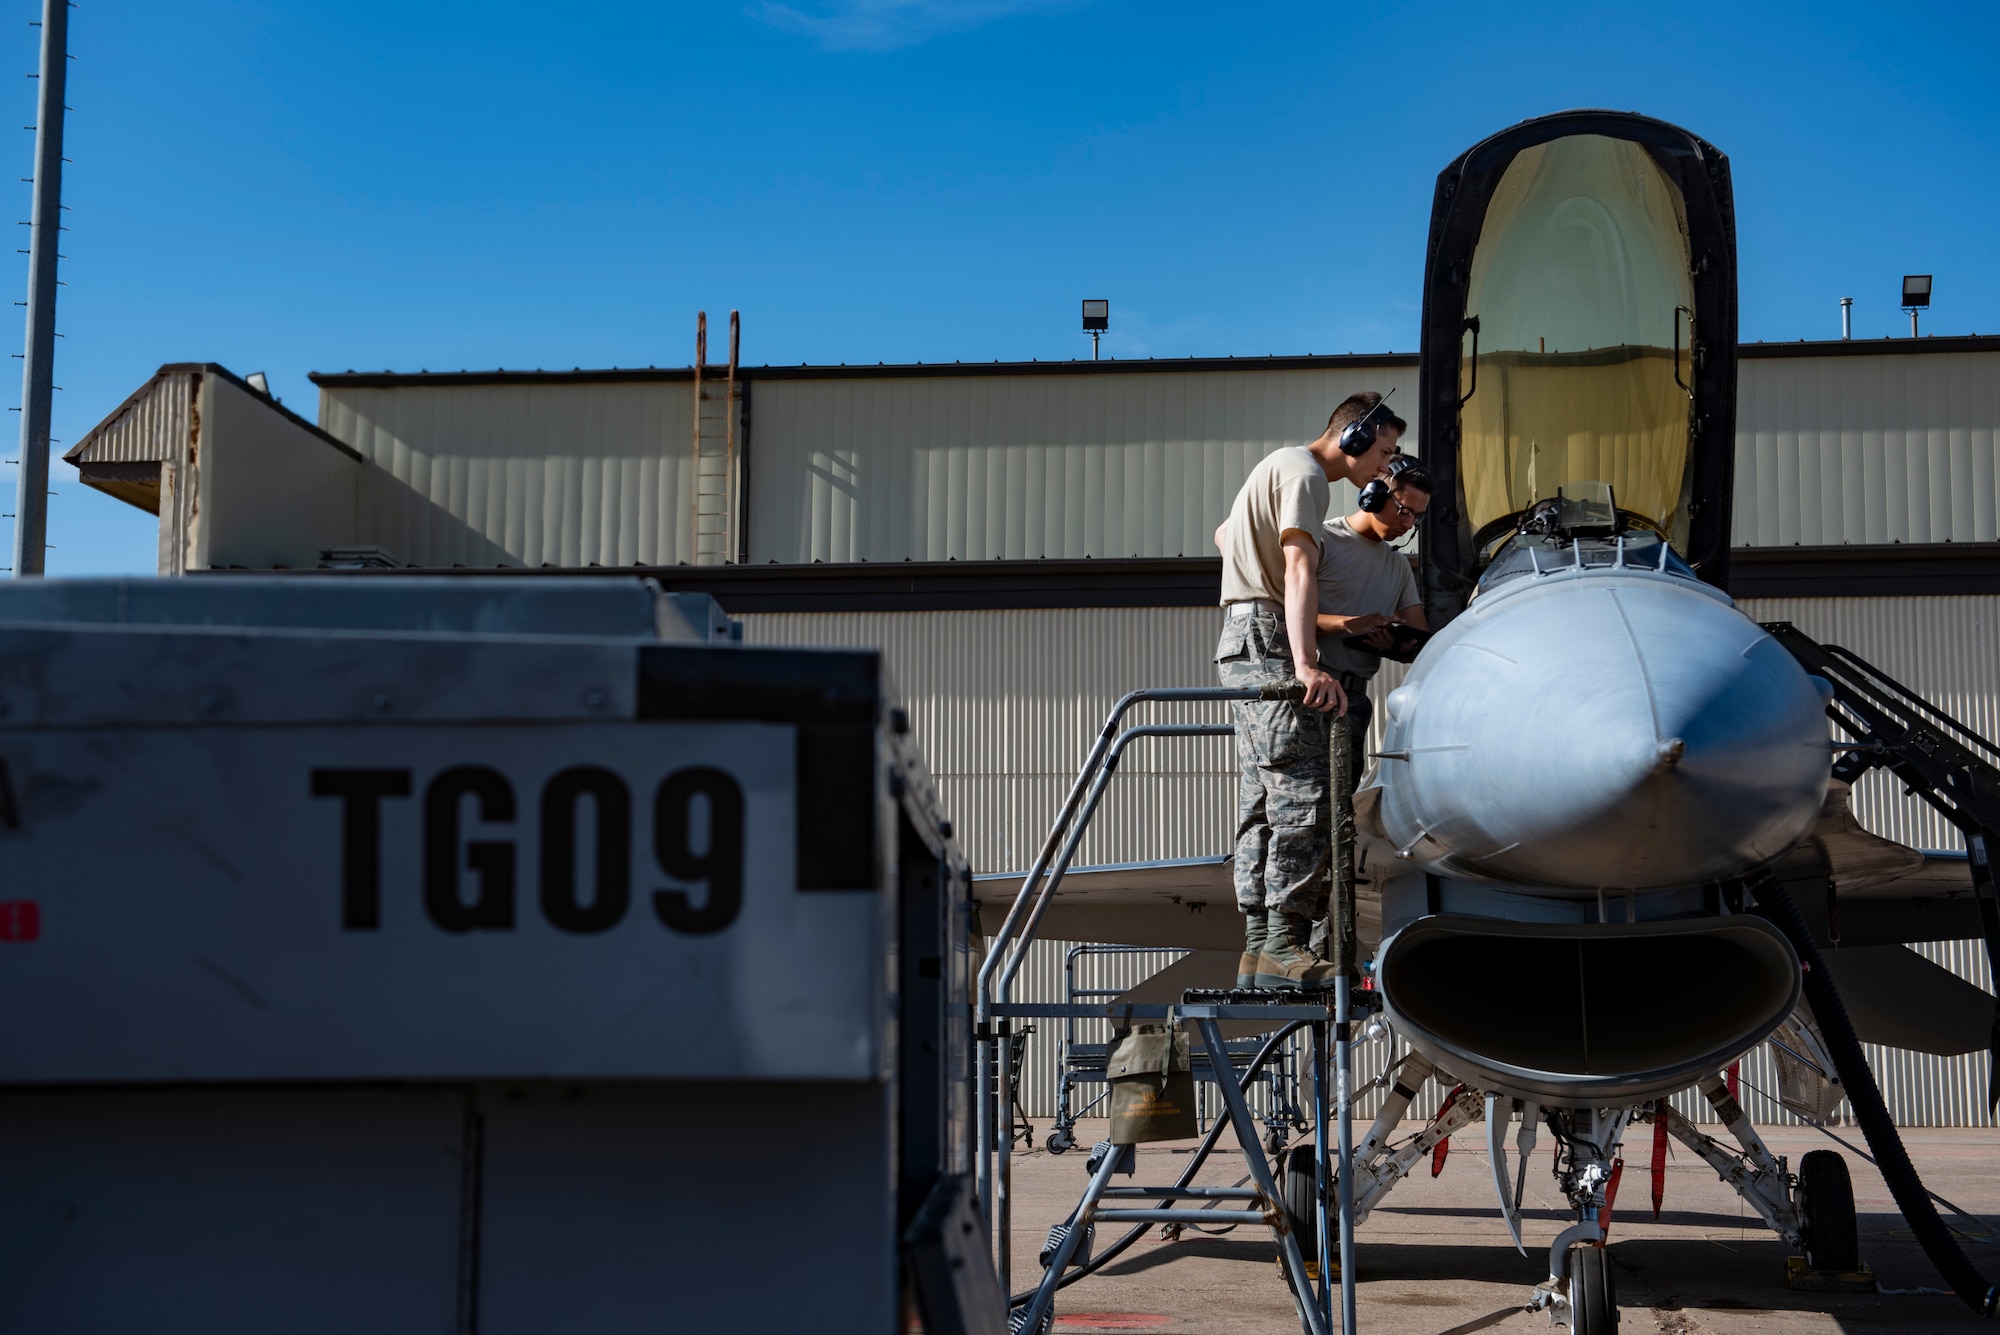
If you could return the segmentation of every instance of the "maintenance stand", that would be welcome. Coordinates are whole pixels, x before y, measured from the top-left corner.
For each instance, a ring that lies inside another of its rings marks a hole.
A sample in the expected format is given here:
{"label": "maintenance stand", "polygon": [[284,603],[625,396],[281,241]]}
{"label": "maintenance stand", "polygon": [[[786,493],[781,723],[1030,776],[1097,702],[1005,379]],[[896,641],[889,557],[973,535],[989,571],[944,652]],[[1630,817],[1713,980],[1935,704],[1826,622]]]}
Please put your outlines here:
{"label": "maintenance stand", "polygon": [[[1116,703],[1097,737],[979,970],[976,1009],[979,1196],[994,1240],[996,1266],[1003,1291],[1011,1290],[1012,1071],[1007,1060],[1013,1022],[1032,1018],[1184,1021],[1195,1030],[1225,1103],[1226,1116],[1216,1120],[1176,1184],[1112,1187],[1113,1175],[1132,1172],[1136,1158],[1130,1145],[1100,1144],[1089,1161],[1090,1181],[1076,1210],[1053,1231],[1037,1287],[1009,1297],[1010,1331],[1041,1335],[1053,1325],[1055,1292],[1112,1260],[1155,1223],[1264,1224],[1271,1227],[1305,1335],[1354,1330],[1352,1171],[1329,1175],[1335,1158],[1344,1169],[1353,1162],[1351,1041],[1358,999],[1342,977],[1334,994],[1260,991],[1187,994],[1182,1005],[1014,1003],[1011,986],[1127,748],[1139,739],[1233,735],[1227,724],[1146,724],[1119,731],[1125,715],[1139,704],[1299,698],[1292,688],[1155,688],[1130,692]],[[1301,1027],[1310,1031],[1315,1137],[1303,1190],[1282,1191],[1246,1096],[1267,1061]],[[1253,1185],[1244,1188],[1190,1186],[1226,1126],[1233,1132]],[[1265,1022],[1275,1027],[1257,1056],[1236,1079],[1219,1021]],[[1079,1259],[1098,1222],[1132,1224],[1122,1239],[1085,1261]],[[1240,1202],[1241,1209],[1174,1208],[1174,1201]],[[1337,1149],[1328,1153],[1327,1130],[1338,1127]],[[1315,1252],[1309,1271],[1301,1233]]]}
{"label": "maintenance stand", "polygon": [[900,714],[885,707],[876,654],[741,648],[714,604],[633,581],[211,576],[175,581],[38,582],[0,587],[0,1212],[14,1222],[0,1254],[0,1325],[11,1330],[448,1331],[463,1335],[653,1328],[902,1332],[915,1294],[929,1331],[1000,1331],[1003,1309],[970,1203],[968,875]]}

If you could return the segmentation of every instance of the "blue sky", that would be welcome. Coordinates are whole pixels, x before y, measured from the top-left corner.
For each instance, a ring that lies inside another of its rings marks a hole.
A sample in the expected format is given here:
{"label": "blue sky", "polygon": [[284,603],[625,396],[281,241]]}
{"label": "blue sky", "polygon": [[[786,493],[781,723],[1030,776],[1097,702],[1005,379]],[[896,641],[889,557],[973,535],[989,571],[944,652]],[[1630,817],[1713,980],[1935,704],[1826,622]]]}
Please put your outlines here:
{"label": "blue sky", "polygon": [[[1895,300],[1904,271],[1937,273],[1929,332],[2000,332],[2000,102],[1992,88],[2000,5],[1252,5],[1070,0],[776,0],[599,5],[94,0],[75,10],[56,437],[74,441],[164,361],[205,360],[268,374],[287,404],[316,417],[308,370],[687,364],[696,309],[743,311],[747,363],[1087,357],[1076,304],[1086,294],[1113,300],[1109,356],[1414,350],[1431,182],[1451,156],[1505,123],[1570,106],[1640,110],[1693,128],[1732,156],[1737,191],[1744,339],[1837,336],[1839,296],[1854,296],[1858,337],[1906,331]],[[84,488],[59,464],[50,518],[51,573],[151,572],[153,519]],[[35,69],[39,4],[0,0],[0,68]],[[33,123],[35,82],[19,78],[15,125]],[[29,175],[33,135],[13,130],[13,164]],[[0,270],[11,301],[25,290],[25,258]],[[0,469],[0,509],[12,511],[13,468]]]}

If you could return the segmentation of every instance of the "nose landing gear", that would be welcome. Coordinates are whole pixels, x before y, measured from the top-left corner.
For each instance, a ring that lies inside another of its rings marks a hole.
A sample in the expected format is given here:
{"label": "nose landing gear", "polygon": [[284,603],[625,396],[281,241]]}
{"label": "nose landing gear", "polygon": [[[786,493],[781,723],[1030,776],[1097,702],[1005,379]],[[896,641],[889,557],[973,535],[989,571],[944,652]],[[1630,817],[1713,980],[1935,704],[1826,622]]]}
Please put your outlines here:
{"label": "nose landing gear", "polygon": [[1809,1268],[1817,1271],[1846,1273],[1860,1270],[1857,1219],[1850,1178],[1845,1161],[1837,1152],[1817,1149],[1804,1155],[1800,1163],[1797,1192],[1802,1252]]}

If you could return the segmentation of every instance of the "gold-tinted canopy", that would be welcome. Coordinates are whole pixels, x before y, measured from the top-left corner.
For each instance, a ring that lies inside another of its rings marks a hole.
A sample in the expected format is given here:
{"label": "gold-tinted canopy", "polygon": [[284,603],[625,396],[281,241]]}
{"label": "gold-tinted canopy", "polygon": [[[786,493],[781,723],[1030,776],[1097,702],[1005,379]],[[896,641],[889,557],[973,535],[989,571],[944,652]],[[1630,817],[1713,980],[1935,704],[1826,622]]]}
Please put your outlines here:
{"label": "gold-tinted canopy", "polygon": [[1476,533],[1584,481],[1610,483],[1619,507],[1686,545],[1690,483],[1690,350],[1695,322],[1687,223],[1679,192],[1643,146],[1629,141],[1585,133],[1522,149],[1508,167],[1487,209],[1471,265],[1466,315],[1478,318],[1477,358],[1462,358],[1460,473],[1470,526]]}

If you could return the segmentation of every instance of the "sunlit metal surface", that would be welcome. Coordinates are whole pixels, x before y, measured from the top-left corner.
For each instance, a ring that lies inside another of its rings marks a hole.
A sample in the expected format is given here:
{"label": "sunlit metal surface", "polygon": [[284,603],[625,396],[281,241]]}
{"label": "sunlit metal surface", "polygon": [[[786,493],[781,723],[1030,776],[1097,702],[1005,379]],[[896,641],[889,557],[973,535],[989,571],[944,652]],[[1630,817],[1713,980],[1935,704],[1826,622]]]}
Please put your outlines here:
{"label": "sunlit metal surface", "polygon": [[1428,645],[1401,688],[1389,697],[1379,783],[1383,830],[1402,856],[1436,874],[1586,891],[1665,888],[1738,872],[1778,854],[1805,832],[1824,800],[1829,752],[1823,698],[1796,662],[1716,592],[1680,575],[1586,567],[1500,584]]}

